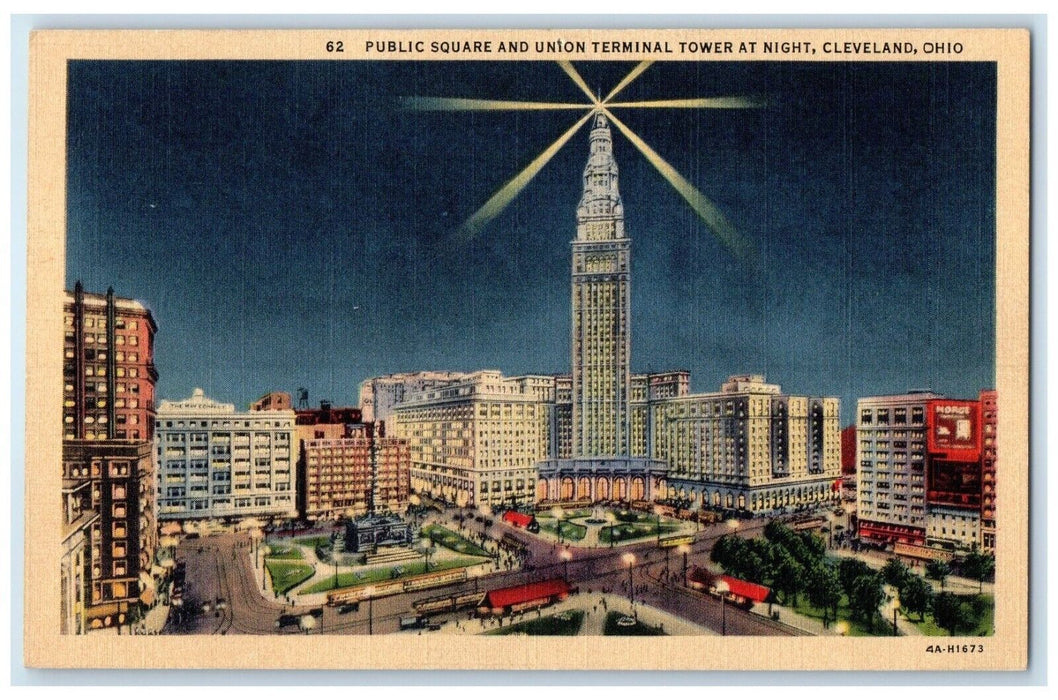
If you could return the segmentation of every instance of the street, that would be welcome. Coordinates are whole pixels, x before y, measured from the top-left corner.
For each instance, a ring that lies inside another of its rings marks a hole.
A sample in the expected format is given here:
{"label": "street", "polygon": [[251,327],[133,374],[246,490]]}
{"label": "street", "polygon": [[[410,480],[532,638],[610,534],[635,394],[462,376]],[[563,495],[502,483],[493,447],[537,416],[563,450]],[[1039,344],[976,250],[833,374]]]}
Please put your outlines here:
{"label": "street", "polygon": [[[494,519],[492,527],[467,518],[464,532],[473,539],[483,533],[496,540],[509,533],[527,544],[524,568],[511,571],[500,571],[457,584],[381,598],[361,603],[357,611],[340,614],[337,608],[325,606],[312,634],[386,634],[399,631],[400,618],[413,614],[413,602],[426,598],[519,585],[554,577],[564,577],[581,591],[628,596],[629,567],[625,558],[628,553],[635,557],[631,570],[634,602],[654,607],[720,633],[724,627],[728,635],[803,635],[799,630],[727,604],[722,611],[720,600],[682,587],[682,557],[662,549],[653,540],[611,548],[571,548],[532,535]],[[262,595],[262,583],[253,566],[251,542],[245,533],[220,533],[180,542],[176,556],[187,564],[183,621],[172,616],[164,631],[169,634],[303,634],[296,623],[277,629],[276,622],[282,614],[302,615],[319,606],[285,605],[282,598],[271,600]],[[723,523],[706,527],[697,534],[688,556],[688,566],[705,563],[713,543],[730,529]],[[434,622],[467,617],[468,611],[432,616]],[[744,534],[762,530],[764,522],[747,521],[741,528]],[[677,573],[676,581],[666,580],[666,562],[671,564],[667,574]],[[447,512],[442,514],[453,528],[458,528]],[[568,548],[571,557],[565,561],[560,554]],[[216,610],[219,599],[227,604]]]}

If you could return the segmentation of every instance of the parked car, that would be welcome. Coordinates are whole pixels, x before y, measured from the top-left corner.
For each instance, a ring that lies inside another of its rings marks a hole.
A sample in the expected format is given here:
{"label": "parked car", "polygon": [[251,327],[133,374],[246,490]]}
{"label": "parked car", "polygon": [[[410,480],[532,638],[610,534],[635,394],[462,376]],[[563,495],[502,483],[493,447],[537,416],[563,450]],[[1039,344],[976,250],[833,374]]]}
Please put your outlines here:
{"label": "parked car", "polygon": [[353,612],[359,611],[359,602],[354,602],[341,605],[338,607],[337,612],[340,614],[347,614]]}

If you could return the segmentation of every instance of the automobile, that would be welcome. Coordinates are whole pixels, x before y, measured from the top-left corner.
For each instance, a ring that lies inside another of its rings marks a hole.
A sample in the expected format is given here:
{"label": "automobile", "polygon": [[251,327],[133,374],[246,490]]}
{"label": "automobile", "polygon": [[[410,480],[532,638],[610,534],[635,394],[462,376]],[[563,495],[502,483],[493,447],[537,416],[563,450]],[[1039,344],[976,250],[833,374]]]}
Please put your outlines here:
{"label": "automobile", "polygon": [[840,508],[835,509],[834,512],[835,515],[841,516],[845,514],[845,510],[844,509],[839,507]]}
{"label": "automobile", "polygon": [[200,538],[200,534],[196,532],[192,532],[185,535],[185,539],[188,540],[193,540],[198,539]]}
{"label": "automobile", "polygon": [[218,598],[214,606],[216,610],[224,610],[228,608],[228,603],[225,598]]}
{"label": "automobile", "polygon": [[353,612],[359,611],[359,602],[353,602],[340,605],[337,610],[338,614],[347,614]]}
{"label": "automobile", "polygon": [[425,618],[417,616],[413,616],[411,617],[404,617],[400,619],[399,626],[401,630],[414,629],[420,629],[426,627],[429,621]]}
{"label": "automobile", "polygon": [[202,613],[207,613],[211,611],[212,607],[210,603],[206,602],[202,604],[201,609]]}
{"label": "automobile", "polygon": [[438,631],[441,629],[441,625],[436,623],[432,623],[427,626],[428,631]]}
{"label": "automobile", "polygon": [[300,621],[300,616],[293,614],[281,614],[275,623],[275,628],[280,628],[292,625],[297,625]]}

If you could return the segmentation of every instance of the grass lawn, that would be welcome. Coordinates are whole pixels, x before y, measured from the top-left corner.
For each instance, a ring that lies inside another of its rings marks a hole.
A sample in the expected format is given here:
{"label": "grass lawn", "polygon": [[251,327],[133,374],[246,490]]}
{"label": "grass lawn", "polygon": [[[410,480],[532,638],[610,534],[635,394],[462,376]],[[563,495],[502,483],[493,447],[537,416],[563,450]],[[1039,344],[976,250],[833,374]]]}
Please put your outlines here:
{"label": "grass lawn", "polygon": [[287,546],[274,544],[269,546],[269,553],[265,556],[270,559],[302,560],[303,556],[299,547],[293,546]]}
{"label": "grass lawn", "polygon": [[330,537],[325,535],[316,535],[318,536],[305,537],[294,539],[297,544],[310,547],[314,549],[320,546],[329,546],[331,541]]}
{"label": "grass lawn", "polygon": [[604,636],[665,636],[665,633],[659,628],[647,625],[637,620],[633,624],[626,626],[619,624],[620,619],[628,617],[623,613],[615,611],[610,611],[607,615],[604,628]]}
{"label": "grass lawn", "polygon": [[[563,519],[573,519],[589,517],[593,514],[590,509],[582,509],[567,510],[563,510]],[[543,518],[544,519],[554,518],[551,508],[547,508],[536,513],[536,517],[539,519]]]}
{"label": "grass lawn", "polygon": [[[325,592],[336,588],[341,588],[395,580],[391,573],[399,566],[405,570],[396,578],[404,578],[425,573],[423,560],[417,560],[402,563],[398,565],[389,566],[357,572],[345,572],[339,573],[336,587],[333,573],[329,576],[299,590],[298,594],[307,594]],[[433,573],[439,571],[470,566],[480,563],[482,559],[478,557],[458,557],[437,562],[431,561],[429,572]]]}
{"label": "grass lawn", "polygon": [[311,577],[315,572],[312,566],[302,563],[295,563],[288,560],[267,558],[265,563],[272,581],[272,586],[274,591],[281,594],[285,593]]}
{"label": "grass lawn", "polygon": [[[892,636],[892,630],[891,620],[886,622],[879,613],[875,615],[873,631],[868,625],[857,619],[853,620],[851,610],[848,605],[848,598],[843,595],[838,608],[838,620],[846,622],[849,626],[848,636]],[[806,595],[802,594],[799,598],[797,606],[786,606],[802,615],[822,621],[824,617],[822,610],[813,606],[809,603]],[[834,622],[830,610],[827,614],[828,624],[833,626]]]}
{"label": "grass lawn", "polygon": [[[611,526],[600,527],[599,536],[600,543],[618,542],[650,536],[657,536],[659,531],[656,519],[644,522],[632,523],[622,523]],[[673,524],[662,522],[660,529],[661,535],[678,531],[679,527]]]}
{"label": "grass lawn", "polygon": [[430,537],[431,541],[459,553],[475,556],[488,557],[489,553],[470,541],[442,526],[432,524],[422,527],[422,533]]}
{"label": "grass lawn", "polygon": [[[587,533],[587,527],[582,525],[563,520],[560,525],[561,529],[561,538],[565,540],[578,541],[584,538]],[[556,534],[559,524],[551,521],[540,522],[540,529],[552,534]]]}
{"label": "grass lawn", "polygon": [[[958,633],[962,636],[991,636],[994,631],[994,598],[990,595],[968,595],[959,597],[968,603],[976,598],[982,599],[985,607],[982,615],[978,618],[976,623],[970,631]],[[936,624],[931,614],[926,612],[925,621],[919,622],[917,614],[911,616],[907,619],[917,627],[923,635],[932,636],[949,636],[949,632]]]}
{"label": "grass lawn", "polygon": [[577,610],[571,610],[558,614],[522,622],[487,632],[486,634],[499,636],[517,634],[523,634],[533,636],[576,636],[580,631],[585,615],[583,611]]}

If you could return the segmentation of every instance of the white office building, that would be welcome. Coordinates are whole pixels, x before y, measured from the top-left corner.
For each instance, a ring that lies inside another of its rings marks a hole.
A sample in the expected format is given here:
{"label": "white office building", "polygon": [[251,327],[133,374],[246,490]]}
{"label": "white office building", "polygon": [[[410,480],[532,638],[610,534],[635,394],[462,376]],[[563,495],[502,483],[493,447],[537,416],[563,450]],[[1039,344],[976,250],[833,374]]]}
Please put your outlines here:
{"label": "white office building", "polygon": [[163,520],[175,520],[259,516],[293,517],[296,513],[296,483],[297,443],[294,437],[295,414],[292,410],[235,412],[234,404],[221,403],[206,397],[201,389],[195,389],[191,398],[179,401],[162,401],[156,416],[155,441],[158,517]]}

